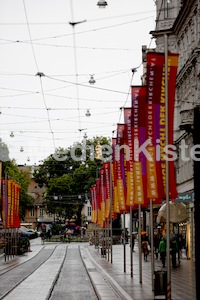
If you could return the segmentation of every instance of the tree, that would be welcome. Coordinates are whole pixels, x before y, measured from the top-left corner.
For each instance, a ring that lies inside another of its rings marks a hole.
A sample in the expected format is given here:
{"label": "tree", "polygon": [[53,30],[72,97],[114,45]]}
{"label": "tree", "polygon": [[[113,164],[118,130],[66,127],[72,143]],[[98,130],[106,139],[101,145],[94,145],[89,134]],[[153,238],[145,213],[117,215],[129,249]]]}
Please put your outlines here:
{"label": "tree", "polygon": [[0,160],[1,162],[5,162],[10,160],[9,157],[9,151],[7,145],[3,142],[1,138],[0,139]]}
{"label": "tree", "polygon": [[[104,137],[100,138],[96,137],[92,139],[85,142],[85,148],[83,147],[84,143],[78,143],[78,142],[66,149],[59,148],[56,153],[52,154],[43,161],[35,170],[33,175],[35,180],[41,188],[44,184],[47,188],[47,194],[51,192],[57,193],[61,188],[56,180],[52,182],[52,178],[53,179],[59,178],[66,174],[70,177],[63,177],[65,181],[71,178],[71,181],[67,183],[69,191],[69,194],[85,193],[89,191],[90,186],[94,183],[97,175],[97,171],[100,167],[102,163],[94,158],[94,153],[98,140],[102,144],[107,145],[111,145],[108,139]],[[72,149],[75,149],[74,153],[76,156],[77,160],[73,159],[73,153]],[[81,154],[85,154],[85,160],[82,160]],[[56,190],[56,185],[58,185],[58,190]],[[85,151],[87,153],[82,153]],[[83,149],[81,152],[81,148]]]}
{"label": "tree", "polygon": [[[43,161],[34,172],[34,180],[41,186],[45,185],[47,189],[46,196],[46,202],[48,211],[53,213],[58,212],[61,207],[63,215],[68,218],[75,213],[77,214],[80,222],[81,216],[81,211],[85,194],[89,193],[91,187],[95,182],[98,175],[98,171],[102,164],[102,162],[95,159],[95,148],[99,140],[102,145],[110,145],[110,141],[104,137],[99,138],[95,136],[93,139],[85,140],[81,143],[75,143],[67,149],[60,148],[53,154]],[[72,199],[78,199],[79,194],[81,196],[80,205],[67,204],[67,200],[69,204]],[[59,202],[54,200],[55,196],[59,196],[63,199]]]}

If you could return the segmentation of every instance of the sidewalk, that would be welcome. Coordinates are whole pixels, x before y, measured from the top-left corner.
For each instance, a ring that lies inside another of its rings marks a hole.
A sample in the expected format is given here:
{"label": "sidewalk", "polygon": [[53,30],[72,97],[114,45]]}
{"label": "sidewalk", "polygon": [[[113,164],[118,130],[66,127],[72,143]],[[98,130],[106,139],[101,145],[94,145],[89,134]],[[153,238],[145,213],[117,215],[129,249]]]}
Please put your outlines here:
{"label": "sidewalk", "polygon": [[[94,246],[89,246],[88,248],[91,255],[94,259],[112,279],[114,284],[123,288],[130,297],[135,300],[149,300],[154,299],[154,291],[152,291],[151,261],[151,255],[148,255],[148,261],[146,262],[142,261],[142,283],[140,283],[139,270],[139,253],[137,243],[135,246],[135,252],[133,252],[133,276],[131,279],[130,264],[130,246],[128,243],[126,246],[126,263],[124,263],[124,245],[113,245],[113,262],[111,265],[110,259],[101,257],[100,249],[95,249]],[[171,294],[173,300],[187,300],[196,299],[195,274],[195,264],[193,261],[189,260],[183,258],[179,267],[175,268],[171,268]],[[155,271],[166,271],[166,268],[162,268],[162,264],[160,260],[155,260]],[[124,265],[125,267],[125,273],[124,270]]]}

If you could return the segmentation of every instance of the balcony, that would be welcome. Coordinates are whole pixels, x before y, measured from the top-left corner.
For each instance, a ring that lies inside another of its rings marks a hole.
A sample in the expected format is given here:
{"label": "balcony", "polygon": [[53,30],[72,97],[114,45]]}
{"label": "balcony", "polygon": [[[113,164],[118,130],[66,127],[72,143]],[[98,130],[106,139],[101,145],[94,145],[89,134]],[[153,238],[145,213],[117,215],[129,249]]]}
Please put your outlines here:
{"label": "balcony", "polygon": [[194,120],[194,113],[193,109],[189,109],[187,110],[182,110],[180,113],[180,130],[183,130],[190,131],[191,127],[192,128]]}

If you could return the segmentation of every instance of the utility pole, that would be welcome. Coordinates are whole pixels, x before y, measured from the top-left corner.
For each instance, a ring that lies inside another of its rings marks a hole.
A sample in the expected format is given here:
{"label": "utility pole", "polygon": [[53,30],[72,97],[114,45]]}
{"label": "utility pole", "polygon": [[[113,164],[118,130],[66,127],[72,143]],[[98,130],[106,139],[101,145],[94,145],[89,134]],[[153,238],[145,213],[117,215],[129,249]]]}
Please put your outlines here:
{"label": "utility pole", "polygon": [[195,152],[194,167],[194,207],[195,229],[195,254],[196,276],[196,299],[200,299],[200,288],[199,290],[200,282],[200,257],[199,253],[200,245],[200,223],[199,219],[200,215],[200,182],[199,184],[200,176],[200,106],[196,106],[194,109],[194,120],[193,139],[194,145],[198,149],[195,149],[196,153]]}

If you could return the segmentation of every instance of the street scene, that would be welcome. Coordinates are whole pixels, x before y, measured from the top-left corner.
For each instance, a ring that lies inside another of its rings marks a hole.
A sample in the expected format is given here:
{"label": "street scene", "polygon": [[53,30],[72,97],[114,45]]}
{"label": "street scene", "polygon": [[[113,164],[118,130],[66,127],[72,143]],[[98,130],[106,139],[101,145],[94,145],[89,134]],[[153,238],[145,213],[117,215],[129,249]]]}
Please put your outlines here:
{"label": "street scene", "polygon": [[0,0],[0,40],[1,52],[0,75],[0,267],[0,299],[13,300],[110,300],[114,299],[131,300],[200,300],[200,183],[200,0],[59,0]]}
{"label": "street scene", "polygon": [[[77,299],[133,299],[137,300],[142,299],[154,299],[154,292],[152,291],[151,274],[151,256],[149,253],[147,262],[142,262],[142,283],[140,283],[139,274],[139,269],[138,244],[136,240],[133,256],[133,278],[130,274],[130,244],[125,244],[126,250],[126,258],[124,261],[124,245],[122,244],[113,246],[113,260],[111,264],[107,249],[105,258],[101,256],[100,247],[89,246],[89,243],[53,243],[49,242],[41,243],[41,238],[37,238],[31,241],[31,251],[21,256],[5,262],[3,257],[0,258],[0,299],[12,300],[25,299]],[[184,299],[186,300],[195,299],[195,269],[194,262],[189,260],[183,255],[180,265],[177,269],[172,269],[172,295],[173,299]],[[156,260],[156,270],[165,270],[160,259]],[[126,269],[124,273],[124,265]]]}

